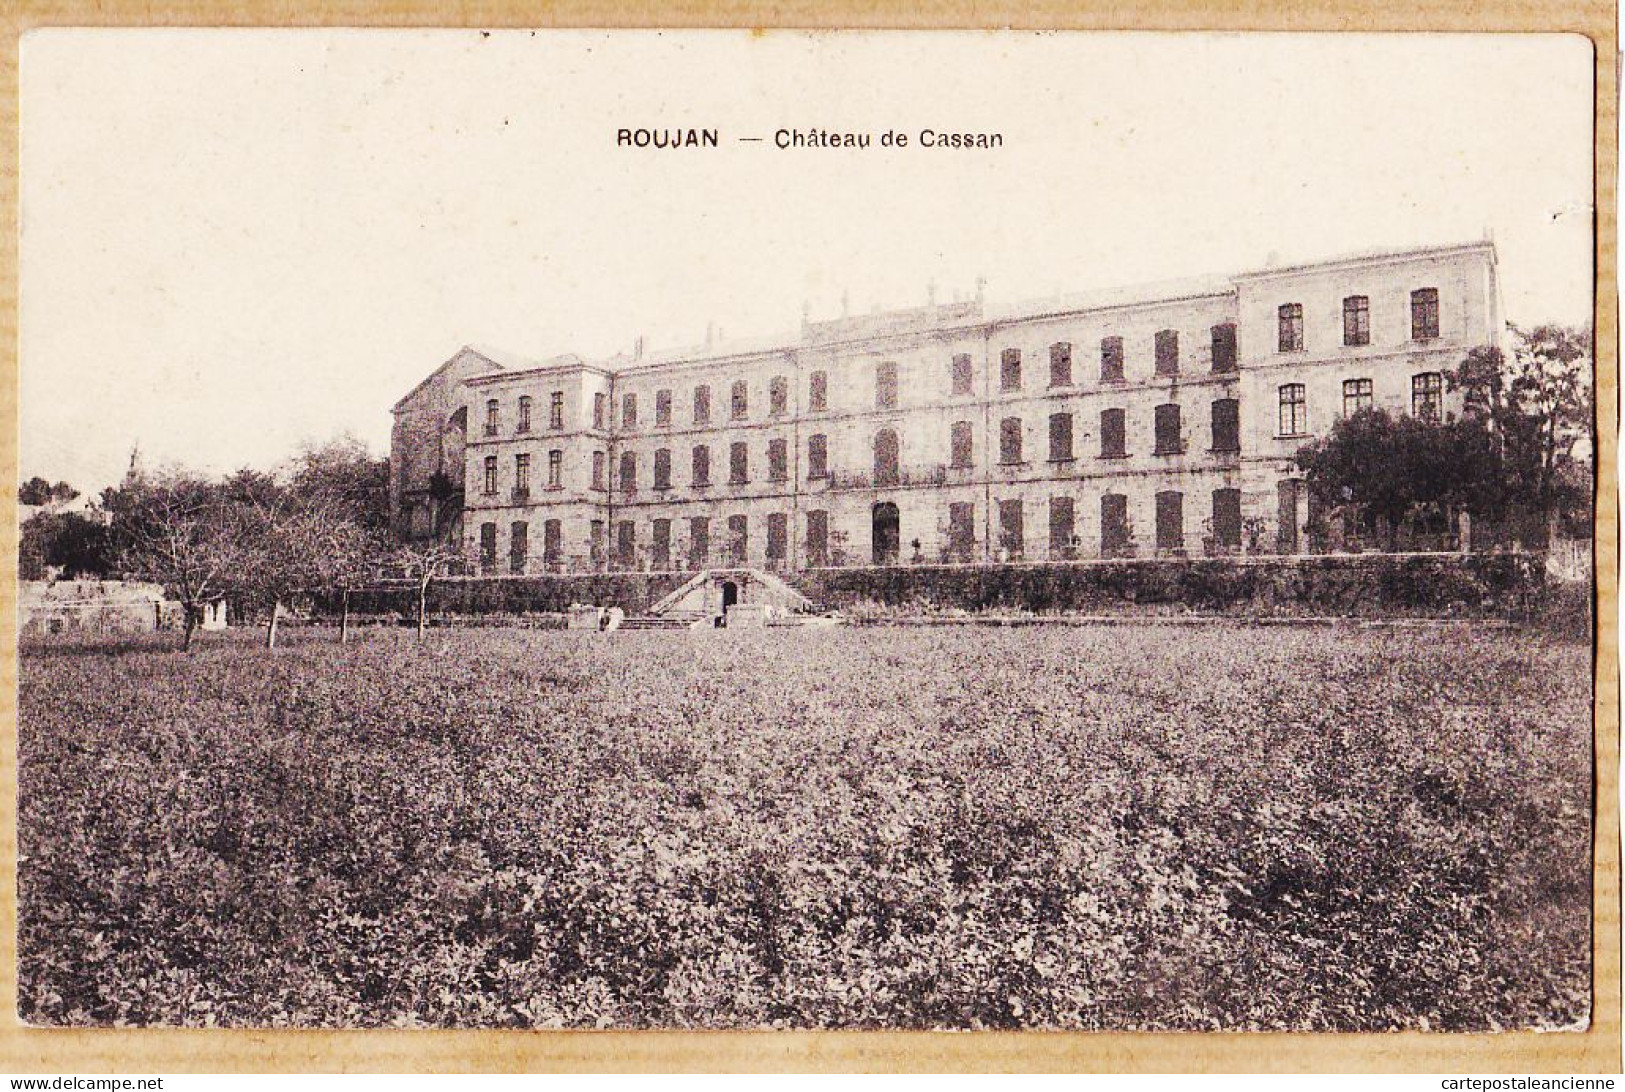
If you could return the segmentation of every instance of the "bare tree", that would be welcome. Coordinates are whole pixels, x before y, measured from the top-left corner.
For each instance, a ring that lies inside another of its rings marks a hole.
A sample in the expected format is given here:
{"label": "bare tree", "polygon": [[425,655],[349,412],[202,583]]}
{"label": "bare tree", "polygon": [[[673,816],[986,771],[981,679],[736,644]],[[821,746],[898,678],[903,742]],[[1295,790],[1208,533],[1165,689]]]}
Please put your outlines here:
{"label": "bare tree", "polygon": [[239,508],[228,499],[218,485],[191,476],[175,475],[158,481],[146,482],[109,494],[114,520],[117,566],[128,576],[161,584],[179,600],[183,609],[184,647],[190,650],[205,607],[232,589],[249,562],[248,538]]}
{"label": "bare tree", "polygon": [[420,641],[425,633],[427,594],[434,579],[450,574],[464,559],[463,553],[449,545],[434,543],[401,547],[391,558],[391,567],[402,573],[415,592],[416,635]]}

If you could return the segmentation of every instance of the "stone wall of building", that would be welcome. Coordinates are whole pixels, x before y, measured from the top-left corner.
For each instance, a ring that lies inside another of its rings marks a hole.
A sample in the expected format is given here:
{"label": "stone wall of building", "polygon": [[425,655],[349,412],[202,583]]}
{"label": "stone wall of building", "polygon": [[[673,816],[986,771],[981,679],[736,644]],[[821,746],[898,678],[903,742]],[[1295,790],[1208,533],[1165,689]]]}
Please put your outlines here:
{"label": "stone wall of building", "polygon": [[[839,556],[846,561],[1196,555],[1303,549],[1308,500],[1292,455],[1342,415],[1346,382],[1369,381],[1372,404],[1411,413],[1416,378],[1451,369],[1472,347],[1500,340],[1493,247],[1471,244],[1278,268],[1223,279],[1129,289],[992,309],[979,300],[804,324],[798,336],[589,363],[570,357],[529,369],[484,370],[458,384],[469,423],[463,462],[461,542],[488,572],[693,568],[730,564],[796,570]],[[442,379],[433,406],[398,414],[395,462],[403,480],[419,480],[449,415]],[[1344,300],[1363,298],[1367,343],[1344,345]],[[1418,333],[1413,324],[1414,292],[1436,293],[1438,328]],[[1302,343],[1280,345],[1280,307],[1301,307]],[[1283,426],[1282,402],[1291,388],[1303,408]],[[564,399],[561,428],[548,421],[553,397]],[[709,474],[697,481],[695,449],[706,451]],[[530,428],[518,429],[520,399],[530,400]],[[556,486],[548,469],[555,451],[562,465]],[[700,390],[709,413],[695,414]],[[493,402],[496,429],[484,429]],[[1122,444],[1109,442],[1120,419]]]}

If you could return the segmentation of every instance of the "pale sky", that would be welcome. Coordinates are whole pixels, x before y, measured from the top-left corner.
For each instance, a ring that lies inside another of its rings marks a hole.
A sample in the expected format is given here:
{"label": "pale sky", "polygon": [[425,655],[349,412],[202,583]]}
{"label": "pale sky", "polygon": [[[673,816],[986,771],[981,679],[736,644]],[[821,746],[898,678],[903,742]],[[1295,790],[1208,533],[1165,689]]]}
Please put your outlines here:
{"label": "pale sky", "polygon": [[[46,30],[28,33],[22,45],[21,475],[64,479],[89,492],[118,479],[136,442],[149,464],[179,463],[210,472],[275,465],[301,446],[349,431],[386,453],[393,402],[468,342],[531,357],[628,351],[640,333],[656,348],[699,343],[711,321],[733,338],[795,331],[807,301],[815,319],[839,315],[844,290],[855,312],[923,304],[933,279],[941,300],[972,294],[980,274],[991,302],[1243,269],[1378,248],[1495,238],[1509,320],[1589,322],[1592,272],[1591,43],[1575,36],[1383,36],[940,33],[544,32]],[[909,149],[776,150],[777,128],[909,133]],[[661,151],[617,148],[617,128],[715,126],[720,149]],[[1003,133],[998,151],[922,149],[911,141],[922,128]]]}

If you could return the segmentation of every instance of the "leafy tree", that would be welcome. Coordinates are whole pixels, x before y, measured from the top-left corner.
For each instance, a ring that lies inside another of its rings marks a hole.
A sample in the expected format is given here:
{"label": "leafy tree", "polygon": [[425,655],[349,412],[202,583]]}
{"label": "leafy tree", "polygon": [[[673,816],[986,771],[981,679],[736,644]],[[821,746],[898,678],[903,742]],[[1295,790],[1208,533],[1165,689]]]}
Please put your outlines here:
{"label": "leafy tree", "polygon": [[1494,347],[1476,349],[1446,378],[1448,386],[1462,395],[1464,415],[1482,423],[1495,435],[1505,488],[1511,498],[1542,517],[1583,515],[1589,520],[1592,469],[1590,464],[1593,415],[1593,366],[1592,339],[1589,330],[1543,324],[1528,330],[1513,328],[1514,342],[1511,360]]}
{"label": "leafy tree", "polygon": [[80,495],[78,490],[63,481],[52,484],[42,477],[35,476],[21,486],[18,495],[20,504],[36,506],[44,506],[56,503],[61,504],[75,499]]}
{"label": "leafy tree", "polygon": [[1396,548],[1399,530],[1407,516],[1420,511],[1461,509],[1478,514],[1494,514],[1504,502],[1499,456],[1489,432],[1473,419],[1432,422],[1409,416],[1394,416],[1381,409],[1369,409],[1339,421],[1325,438],[1306,445],[1296,456],[1297,465],[1306,472],[1311,494],[1323,509],[1354,504],[1364,514],[1368,527],[1381,520],[1388,526],[1389,548]]}
{"label": "leafy tree", "polygon": [[103,578],[111,574],[114,559],[109,530],[105,525],[79,512],[39,512],[23,523],[20,532],[20,574],[22,579],[34,580],[43,579],[51,568],[60,569],[67,578]]}

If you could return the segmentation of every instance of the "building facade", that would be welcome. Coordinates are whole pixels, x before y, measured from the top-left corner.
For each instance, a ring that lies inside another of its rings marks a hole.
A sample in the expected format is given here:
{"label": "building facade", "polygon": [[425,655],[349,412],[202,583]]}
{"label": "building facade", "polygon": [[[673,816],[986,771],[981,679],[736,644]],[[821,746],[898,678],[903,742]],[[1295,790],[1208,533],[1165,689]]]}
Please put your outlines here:
{"label": "building facade", "polygon": [[571,356],[530,363],[464,348],[396,405],[391,461],[395,529],[406,540],[453,542],[488,573],[745,566],[793,570],[826,565],[965,562],[1301,552],[1310,499],[1292,457],[1341,417],[1368,406],[1433,417],[1453,412],[1444,377],[1475,346],[1500,343],[1502,330],[1494,246],[1487,242],[1349,257],[1202,280],[997,307],[977,299],[812,323],[786,339],[590,361]]}

